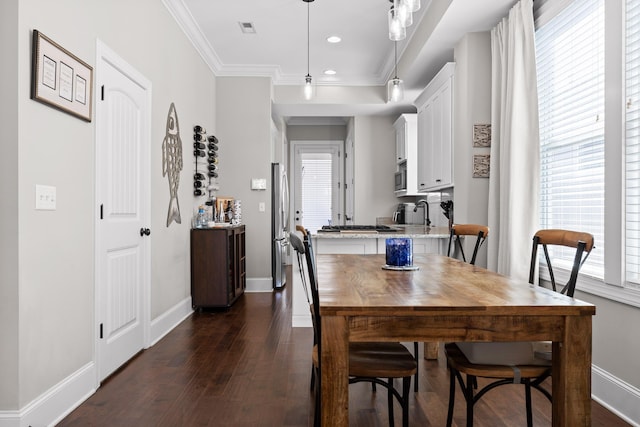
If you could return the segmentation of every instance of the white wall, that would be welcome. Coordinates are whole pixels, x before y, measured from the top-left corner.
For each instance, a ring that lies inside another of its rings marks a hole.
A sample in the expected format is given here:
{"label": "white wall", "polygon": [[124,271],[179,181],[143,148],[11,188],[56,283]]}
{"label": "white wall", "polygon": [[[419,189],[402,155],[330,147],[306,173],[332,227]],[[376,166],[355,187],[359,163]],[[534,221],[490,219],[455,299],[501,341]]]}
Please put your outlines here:
{"label": "white wall", "polygon": [[[490,148],[473,148],[473,124],[491,124],[491,45],[489,32],[466,34],[455,47],[454,54],[456,66],[454,84],[454,128],[453,132],[454,156],[454,218],[456,223],[488,224],[488,206],[489,178],[472,178],[473,155],[490,154]],[[483,247],[478,254],[477,265],[486,266],[487,249]],[[467,239],[465,253],[470,254],[476,240]],[[491,244],[491,237],[486,244]]]}
{"label": "white wall", "polygon": [[[271,144],[271,82],[269,78],[259,77],[220,77],[217,81],[217,136],[219,140],[219,170],[220,196],[229,196],[242,201],[242,220],[246,227],[246,250],[247,290],[270,290],[272,285],[271,278]],[[250,190],[251,178],[263,178],[267,180],[267,189],[262,191]],[[265,212],[259,212],[259,203],[265,203]]]}
{"label": "white wall", "polygon": [[[77,0],[56,1],[20,0],[2,3],[3,30],[12,28],[17,36],[17,59],[3,63],[17,65],[8,73],[17,77],[17,100],[3,97],[3,114],[17,114],[17,137],[3,143],[3,163],[7,152],[15,163],[17,179],[11,179],[9,188],[2,187],[3,207],[7,197],[18,213],[2,214],[2,227],[17,227],[17,241],[7,243],[3,230],[2,251],[13,249],[18,255],[17,277],[2,271],[3,289],[9,289],[9,301],[17,302],[18,322],[0,330],[7,338],[18,337],[17,367],[9,355],[8,366],[17,369],[18,381],[8,393],[0,387],[0,410],[24,408],[66,378],[93,362],[96,327],[94,310],[95,137],[95,122],[88,123],[29,99],[31,48],[31,29],[37,29],[91,65],[95,64],[97,38],[101,40],[152,82],[151,177],[151,269],[151,316],[152,320],[189,298],[189,220],[193,201],[191,170],[188,166],[191,149],[191,127],[197,123],[214,128],[215,78],[161,3],[155,0],[101,2]],[[169,194],[167,181],[161,174],[161,146],[165,131],[166,117],[171,101],[176,105],[184,145],[185,161],[179,193],[183,222],[165,227]],[[36,183],[57,187],[57,209],[53,211],[34,211],[34,187]],[[18,23],[5,28],[5,20]],[[15,289],[19,289],[19,298],[15,299]]]}
{"label": "white wall", "polygon": [[399,200],[395,197],[394,190],[395,156],[395,136],[393,124],[397,117],[385,116],[355,116],[353,124],[354,149],[355,205],[355,224],[375,224],[376,218],[381,216],[390,217],[397,206]]}
{"label": "white wall", "polygon": [[[18,96],[18,67],[3,66],[0,82],[0,120],[2,155],[0,155],[0,235],[0,341],[2,348],[0,352],[0,409],[17,409],[19,404],[17,395],[18,383],[18,318],[18,197],[17,181],[18,177],[18,109],[16,108]],[[16,64],[18,60],[18,0],[5,0],[0,3],[0,54],[3,59],[3,64]]]}

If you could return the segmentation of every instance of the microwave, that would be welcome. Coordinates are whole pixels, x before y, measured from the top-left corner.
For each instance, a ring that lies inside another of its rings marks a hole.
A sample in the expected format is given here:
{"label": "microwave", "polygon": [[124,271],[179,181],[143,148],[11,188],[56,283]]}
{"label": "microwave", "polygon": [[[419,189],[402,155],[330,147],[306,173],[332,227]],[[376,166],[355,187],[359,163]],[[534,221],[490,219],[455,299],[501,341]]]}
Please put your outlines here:
{"label": "microwave", "polygon": [[403,168],[395,173],[395,191],[399,191],[406,190],[407,188],[407,173],[406,169]]}

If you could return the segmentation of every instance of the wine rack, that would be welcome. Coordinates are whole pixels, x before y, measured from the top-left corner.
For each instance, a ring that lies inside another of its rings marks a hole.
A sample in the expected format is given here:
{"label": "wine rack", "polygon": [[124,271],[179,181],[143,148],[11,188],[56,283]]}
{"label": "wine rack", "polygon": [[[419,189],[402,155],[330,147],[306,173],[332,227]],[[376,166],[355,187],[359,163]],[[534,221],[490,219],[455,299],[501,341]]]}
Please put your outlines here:
{"label": "wine rack", "polygon": [[193,152],[195,159],[194,184],[194,197],[208,196],[207,205],[213,206],[215,199],[214,193],[218,188],[217,184],[218,172],[218,139],[213,135],[207,135],[206,129],[198,124],[193,127],[194,133]]}

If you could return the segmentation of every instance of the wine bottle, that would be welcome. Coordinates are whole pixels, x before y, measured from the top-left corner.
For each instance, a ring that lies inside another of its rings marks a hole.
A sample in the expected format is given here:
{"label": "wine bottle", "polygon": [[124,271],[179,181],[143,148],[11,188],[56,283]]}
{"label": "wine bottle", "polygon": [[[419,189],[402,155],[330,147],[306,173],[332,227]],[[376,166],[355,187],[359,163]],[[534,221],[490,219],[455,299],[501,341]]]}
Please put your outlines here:
{"label": "wine bottle", "polygon": [[213,143],[209,143],[208,145],[208,149],[211,151],[218,151],[218,147],[217,144]]}
{"label": "wine bottle", "polygon": [[205,151],[199,150],[195,149],[197,150],[194,150],[194,156],[198,157],[205,157],[206,155]]}
{"label": "wine bottle", "polygon": [[213,164],[209,164],[208,166],[208,170],[211,171],[217,171],[218,167],[217,165]]}
{"label": "wine bottle", "polygon": [[211,159],[216,158],[218,157],[218,153],[216,152],[209,151],[208,153],[208,157]]}
{"label": "wine bottle", "polygon": [[211,178],[218,178],[218,173],[214,171],[210,171],[209,173],[208,171],[208,176]]}
{"label": "wine bottle", "polygon": [[196,133],[194,135],[194,141],[198,141],[198,142],[207,140],[206,139],[206,136],[202,134]]}
{"label": "wine bottle", "polygon": [[195,125],[194,128],[194,132],[197,133],[206,133],[206,131],[203,127],[199,125]]}
{"label": "wine bottle", "polygon": [[194,186],[195,188],[199,188],[203,187],[203,182],[201,181],[196,180],[195,182],[194,180]]}
{"label": "wine bottle", "polygon": [[205,176],[201,173],[195,173],[194,176],[194,180],[204,180],[205,178]]}
{"label": "wine bottle", "polygon": [[194,142],[194,144],[193,144],[195,149],[199,149],[204,150],[206,146],[205,145],[204,143],[198,142]]}
{"label": "wine bottle", "polygon": [[211,136],[208,136],[207,141],[208,139],[208,142],[212,143],[216,143],[216,144],[218,143],[218,139],[213,135],[209,135]]}
{"label": "wine bottle", "polygon": [[194,196],[200,196],[204,194],[204,192],[200,189],[195,189],[194,192]]}

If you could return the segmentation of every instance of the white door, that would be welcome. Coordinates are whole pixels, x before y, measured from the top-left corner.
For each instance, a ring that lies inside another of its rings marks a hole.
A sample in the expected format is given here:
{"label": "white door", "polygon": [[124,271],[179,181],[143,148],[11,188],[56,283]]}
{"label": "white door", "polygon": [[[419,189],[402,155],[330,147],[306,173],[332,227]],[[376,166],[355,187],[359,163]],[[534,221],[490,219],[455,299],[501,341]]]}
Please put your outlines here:
{"label": "white door", "polygon": [[150,222],[149,171],[150,83],[101,43],[98,43],[96,121],[96,174],[98,211],[96,229],[96,318],[98,331],[97,358],[99,382],[144,348],[148,336],[149,320],[149,300],[150,236],[148,231]]}
{"label": "white door", "polygon": [[306,142],[293,141],[292,146],[294,154],[293,195],[293,210],[295,225],[301,225],[310,231],[314,233],[324,225],[335,224],[343,224],[344,218],[343,206],[344,196],[344,169],[342,163],[343,142],[310,143]]}

